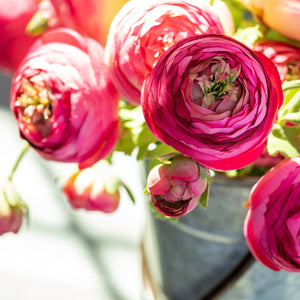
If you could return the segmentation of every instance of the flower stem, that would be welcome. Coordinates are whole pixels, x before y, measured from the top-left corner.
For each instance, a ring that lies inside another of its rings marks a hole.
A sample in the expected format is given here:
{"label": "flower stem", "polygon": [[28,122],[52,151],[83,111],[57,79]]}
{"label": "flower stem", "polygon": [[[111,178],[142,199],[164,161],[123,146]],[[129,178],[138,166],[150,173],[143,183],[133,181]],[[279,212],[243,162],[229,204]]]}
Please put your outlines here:
{"label": "flower stem", "polygon": [[29,143],[26,142],[19,155],[17,158],[13,167],[8,178],[8,181],[12,181],[13,176],[18,166],[24,155],[27,151],[29,148]]}
{"label": "flower stem", "polygon": [[129,187],[121,180],[120,179],[120,183],[123,188],[124,188],[133,204],[135,204],[135,199]]}

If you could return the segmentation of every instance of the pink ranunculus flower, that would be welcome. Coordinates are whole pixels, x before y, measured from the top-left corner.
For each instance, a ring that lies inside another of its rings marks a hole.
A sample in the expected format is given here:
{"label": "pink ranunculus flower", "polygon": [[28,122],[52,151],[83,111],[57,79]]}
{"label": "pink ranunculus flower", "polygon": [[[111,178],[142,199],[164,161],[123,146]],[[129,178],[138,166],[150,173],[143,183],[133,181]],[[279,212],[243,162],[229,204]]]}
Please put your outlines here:
{"label": "pink ranunculus flower", "polygon": [[149,173],[147,183],[147,188],[150,194],[151,199],[158,211],[167,216],[176,217],[186,214],[195,208],[199,201],[199,197],[205,192],[207,185],[207,179],[201,179],[200,177],[203,170],[192,158],[181,155],[173,157],[170,164],[161,164],[154,167]]}
{"label": "pink ranunculus flower", "polygon": [[224,33],[220,20],[211,7],[205,1],[197,0],[132,0],[125,4],[114,19],[111,25],[105,49],[105,61],[111,70],[114,83],[126,100],[136,105],[140,105],[140,100],[141,88],[145,77],[149,74],[159,58],[167,49],[180,40],[189,36],[197,35],[207,33]]}
{"label": "pink ranunculus flower", "polygon": [[5,72],[12,74],[16,69],[35,39],[35,38],[26,34],[25,29],[27,24],[38,8],[38,1],[34,0],[0,0],[0,68]]}
{"label": "pink ranunculus flower", "polygon": [[87,167],[109,154],[118,139],[119,129],[118,111],[119,95],[112,83],[109,76],[108,70],[103,61],[103,47],[92,39],[85,37],[70,29],[61,28],[48,31],[32,46],[29,53],[22,62],[13,79],[11,91],[11,109],[16,117],[22,138],[26,139],[34,149],[47,159],[64,162],[78,162],[81,168]]}
{"label": "pink ranunculus flower", "polygon": [[116,190],[109,191],[106,185],[110,185],[116,178],[110,166],[105,161],[101,161],[89,168],[73,173],[64,184],[63,191],[72,207],[76,209],[83,208],[87,210],[92,210],[101,211],[107,213],[112,213],[118,208],[120,200],[120,193],[117,185]]}
{"label": "pink ranunculus flower", "polygon": [[114,1],[106,0],[50,0],[54,6],[57,16],[60,25],[66,27],[73,29],[96,40],[103,45],[105,45],[110,24],[112,20],[122,6],[128,0],[112,0]]}
{"label": "pink ranunculus flower", "polygon": [[246,166],[259,157],[263,151],[267,137],[276,119],[278,110],[282,103],[283,99],[281,84],[277,69],[272,62],[260,53],[255,53],[246,46],[227,36],[210,34],[190,37],[180,41],[167,51],[159,60],[151,73],[145,81],[142,92],[142,107],[146,122],[153,134],[161,141],[171,146],[180,152],[193,158],[200,164],[214,170],[225,171],[238,169]]}
{"label": "pink ranunculus flower", "polygon": [[263,54],[269,58],[274,64],[277,68],[279,72],[280,76],[282,82],[287,81],[293,80],[300,79],[300,48],[283,42],[271,41],[267,41],[258,44],[254,46],[254,50]]}
{"label": "pink ranunculus flower", "polygon": [[253,188],[250,195],[250,207],[245,220],[244,229],[244,234],[248,245],[252,253],[256,259],[266,266],[274,270],[283,270],[293,272],[300,272],[300,169],[300,157],[284,160],[273,168],[261,178]]}

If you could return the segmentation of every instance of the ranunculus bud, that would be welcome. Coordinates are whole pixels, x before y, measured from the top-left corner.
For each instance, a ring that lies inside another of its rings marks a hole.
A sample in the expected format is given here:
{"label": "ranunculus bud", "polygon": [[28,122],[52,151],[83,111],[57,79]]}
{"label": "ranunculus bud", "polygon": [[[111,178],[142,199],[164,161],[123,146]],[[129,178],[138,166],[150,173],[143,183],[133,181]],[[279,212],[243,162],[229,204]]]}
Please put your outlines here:
{"label": "ranunculus bud", "polygon": [[11,182],[8,181],[0,185],[0,235],[10,232],[17,233],[21,227],[24,213],[27,211],[27,207],[19,195]]}
{"label": "ranunculus bud", "polygon": [[171,160],[169,164],[161,164],[154,167],[149,173],[147,183],[147,188],[150,194],[151,199],[158,211],[167,216],[174,217],[178,217],[187,213],[194,209],[199,202],[199,198],[203,194],[207,187],[207,179],[204,175],[205,179],[201,179],[201,172],[206,172],[206,170],[198,165],[192,158],[181,155],[177,155]]}
{"label": "ranunculus bud", "polygon": [[280,77],[276,68],[270,60],[260,53],[256,53],[241,43],[229,37],[222,35],[206,34],[187,38],[178,42],[166,52],[158,61],[151,73],[144,82],[142,93],[142,107],[146,123],[153,134],[161,141],[171,146],[180,152],[195,159],[198,163],[211,169],[222,171],[235,170],[246,166],[251,163],[262,154],[268,136],[277,117],[278,110],[282,103],[283,99]]}
{"label": "ranunculus bud", "polygon": [[111,1],[107,0],[50,0],[55,8],[58,21],[61,26],[71,28],[96,40],[104,46],[106,42],[106,39],[110,24],[113,18],[122,6],[128,0],[115,0]]}
{"label": "ranunculus bud", "polygon": [[293,80],[300,79],[300,48],[286,43],[280,42],[271,41],[267,41],[258,44],[254,46],[253,50],[261,53],[268,57],[274,64],[277,68],[282,82],[287,81]]}
{"label": "ranunculus bud", "polygon": [[111,70],[114,83],[118,89],[129,102],[136,105],[140,105],[140,91],[145,78],[149,74],[159,58],[167,49],[180,40],[187,37],[207,33],[224,33],[221,23],[217,15],[212,8],[205,1],[197,0],[154,0],[148,1],[132,0],[125,4],[114,19],[111,25],[105,50],[105,60]]}
{"label": "ranunculus bud", "polygon": [[83,36],[70,29],[53,29],[42,35],[32,47],[18,69],[12,81],[11,96],[11,109],[16,117],[22,138],[26,139],[34,149],[47,159],[65,162],[78,162],[81,168],[87,167],[108,155],[113,148],[118,138],[119,128],[118,112],[119,94],[113,85],[108,74],[108,70],[103,61],[104,50],[102,46],[94,40]]}
{"label": "ranunculus bud", "polygon": [[19,64],[24,57],[27,51],[34,41],[35,38],[26,34],[25,29],[27,24],[38,8],[38,2],[34,0],[0,0],[0,66],[2,70],[9,73],[13,73],[17,68]]}
{"label": "ranunculus bud", "polygon": [[105,213],[113,213],[118,207],[120,199],[119,186],[119,179],[114,175],[110,166],[104,161],[100,161],[92,167],[73,173],[64,184],[63,190],[71,206],[76,209],[83,208],[87,210],[92,210],[101,211]]}
{"label": "ranunculus bud", "polygon": [[293,272],[300,272],[300,240],[299,240],[300,226],[300,157],[284,160],[273,168],[265,175],[261,178],[253,188],[250,195],[250,207],[245,221],[244,230],[244,234],[248,245],[252,253],[256,259],[266,266],[274,270],[283,270]]}

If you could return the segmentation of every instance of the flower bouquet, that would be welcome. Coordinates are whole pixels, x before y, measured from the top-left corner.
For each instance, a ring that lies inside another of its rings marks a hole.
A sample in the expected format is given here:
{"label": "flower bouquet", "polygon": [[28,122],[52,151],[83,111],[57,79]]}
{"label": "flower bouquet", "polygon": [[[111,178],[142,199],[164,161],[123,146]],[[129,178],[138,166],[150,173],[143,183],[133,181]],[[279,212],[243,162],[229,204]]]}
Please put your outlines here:
{"label": "flower bouquet", "polygon": [[[300,7],[298,1],[263,0],[259,1],[217,0],[144,0],[114,1],[108,5],[105,1],[57,0],[22,0],[23,6],[16,1],[0,1],[1,47],[0,67],[13,75],[11,86],[10,107],[18,126],[21,138],[25,140],[26,144],[1,191],[0,233],[11,232],[17,233],[30,209],[13,186],[13,177],[19,162],[28,148],[35,150],[43,159],[76,165],[77,170],[64,181],[62,191],[73,208],[113,213],[120,203],[120,189],[124,189],[134,202],[134,198],[126,183],[112,173],[111,165],[115,153],[122,152],[146,163],[147,177],[145,192],[150,208],[157,218],[176,225],[199,209],[204,216],[216,202],[225,200],[226,193],[213,197],[216,180],[243,180],[249,184],[245,199],[241,198],[234,204],[247,213],[244,223],[244,237],[252,256],[266,267],[276,271],[300,272],[300,141],[300,37],[298,30]],[[213,217],[218,218],[225,212],[215,211]],[[217,234],[205,238],[223,240]],[[185,235],[195,229],[183,227]],[[11,10],[12,5],[18,7],[18,11]]]}

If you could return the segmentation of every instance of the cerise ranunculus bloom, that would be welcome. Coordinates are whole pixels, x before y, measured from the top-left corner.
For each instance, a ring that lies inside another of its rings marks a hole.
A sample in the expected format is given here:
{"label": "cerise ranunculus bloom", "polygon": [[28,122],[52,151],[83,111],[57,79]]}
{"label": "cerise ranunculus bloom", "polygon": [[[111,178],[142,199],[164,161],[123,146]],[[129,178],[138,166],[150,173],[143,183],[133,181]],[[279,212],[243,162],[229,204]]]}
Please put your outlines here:
{"label": "cerise ranunculus bloom", "polygon": [[300,157],[283,160],[262,177],[253,188],[250,195],[250,207],[245,221],[244,232],[247,243],[254,257],[266,266],[274,270],[283,270],[291,272],[300,272],[300,196]]}
{"label": "cerise ranunculus bloom", "polygon": [[142,92],[142,107],[146,122],[153,134],[161,141],[173,147],[178,151],[195,159],[199,164],[215,170],[226,171],[245,167],[259,157],[263,151],[266,140],[277,117],[277,112],[283,101],[281,83],[277,69],[272,62],[260,53],[255,53],[244,45],[229,37],[222,35],[207,34],[191,37],[181,40],[172,47],[160,58],[152,71],[145,81]]}
{"label": "cerise ranunculus bloom", "polygon": [[81,168],[87,167],[109,154],[118,139],[119,128],[118,113],[119,94],[111,82],[107,68],[103,61],[103,47],[94,40],[83,36],[72,30],[63,28],[50,30],[40,37],[32,47],[16,72],[12,82],[11,95],[11,109],[16,117],[22,138],[26,139],[34,149],[47,159],[65,162],[78,162]]}
{"label": "cerise ranunculus bloom", "polygon": [[277,68],[282,82],[287,81],[293,80],[300,79],[300,48],[283,42],[271,41],[265,41],[258,44],[254,46],[254,50],[263,54],[269,58],[274,64]]}
{"label": "cerise ranunculus bloom", "polygon": [[126,100],[136,105],[140,105],[140,92],[144,79],[148,75],[159,58],[167,49],[180,40],[189,36],[197,35],[205,33],[218,33],[223,34],[224,30],[218,17],[211,7],[205,1],[197,0],[132,0],[125,4],[114,19],[111,25],[105,50],[105,60],[111,70],[114,83]]}
{"label": "cerise ranunculus bloom", "polygon": [[110,166],[104,161],[100,161],[92,167],[77,171],[70,176],[64,184],[63,191],[72,207],[76,209],[82,208],[88,210],[101,211],[107,213],[112,213],[118,208],[120,200],[120,193],[117,185],[113,190],[109,190],[107,187],[116,181],[115,176]]}
{"label": "cerise ranunculus bloom", "polygon": [[199,199],[206,189],[207,185],[207,178],[201,179],[201,172],[207,172],[203,167],[201,171],[201,168],[192,158],[181,155],[177,155],[167,164],[161,164],[154,167],[149,173],[147,183],[147,188],[150,194],[151,199],[158,211],[167,216],[174,217],[178,217],[186,214],[195,208],[199,202]]}
{"label": "cerise ranunculus bloom", "polygon": [[0,66],[3,71],[10,73],[14,72],[25,55],[27,51],[36,38],[25,33],[26,25],[38,9],[38,1],[34,0],[0,0]]}

